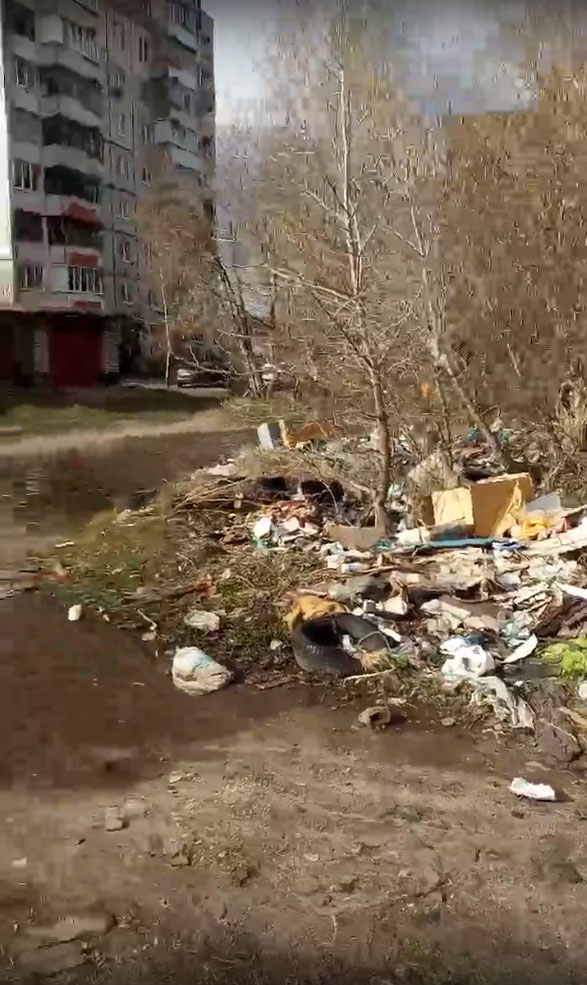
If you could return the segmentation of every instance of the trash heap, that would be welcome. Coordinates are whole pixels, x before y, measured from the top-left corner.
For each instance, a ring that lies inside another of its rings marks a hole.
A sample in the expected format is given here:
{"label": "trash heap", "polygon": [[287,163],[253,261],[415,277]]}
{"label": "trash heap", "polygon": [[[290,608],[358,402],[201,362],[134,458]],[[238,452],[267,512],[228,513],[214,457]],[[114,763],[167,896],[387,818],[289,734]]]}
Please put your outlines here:
{"label": "trash heap", "polygon": [[[471,433],[460,444],[460,457],[449,487],[422,491],[426,463],[419,463],[419,483],[414,483],[413,467],[389,490],[393,533],[360,524],[361,510],[345,490],[318,483],[312,490],[302,485],[251,512],[246,520],[253,549],[270,552],[301,551],[315,555],[320,576],[296,599],[285,616],[297,665],[311,674],[346,677],[385,675],[406,664],[422,675],[434,676],[446,692],[469,688],[472,703],[489,708],[502,726],[533,731],[545,723],[556,732],[553,716],[587,732],[587,717],[566,705],[587,700],[587,508],[564,509],[558,494],[537,495],[529,472],[500,474],[480,436]],[[557,697],[550,699],[550,714],[544,718],[542,693],[545,682],[557,684]],[[283,434],[283,427],[262,429],[264,447]],[[449,472],[436,456],[431,456],[435,483]],[[464,477],[473,473],[483,476],[472,482]],[[325,455],[334,452],[324,440]]]}

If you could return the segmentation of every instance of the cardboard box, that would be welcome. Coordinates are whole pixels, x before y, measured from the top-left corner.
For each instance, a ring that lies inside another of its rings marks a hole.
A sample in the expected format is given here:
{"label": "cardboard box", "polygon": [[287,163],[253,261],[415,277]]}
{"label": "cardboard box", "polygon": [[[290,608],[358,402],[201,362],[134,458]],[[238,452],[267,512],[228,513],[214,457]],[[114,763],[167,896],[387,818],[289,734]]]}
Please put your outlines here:
{"label": "cardboard box", "polygon": [[431,493],[434,521],[435,525],[455,525],[473,529],[474,524],[473,511],[470,488],[458,487],[460,488],[448,489]]}
{"label": "cardboard box", "polygon": [[475,535],[481,537],[502,537],[516,521],[516,515],[534,495],[533,481],[528,473],[508,474],[477,482],[470,487]]}

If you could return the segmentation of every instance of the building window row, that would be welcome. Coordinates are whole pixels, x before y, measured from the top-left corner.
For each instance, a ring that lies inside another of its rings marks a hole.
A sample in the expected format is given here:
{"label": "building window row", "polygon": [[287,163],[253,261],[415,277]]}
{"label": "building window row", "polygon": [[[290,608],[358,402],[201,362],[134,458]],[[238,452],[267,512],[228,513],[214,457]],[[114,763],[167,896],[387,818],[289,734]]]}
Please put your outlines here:
{"label": "building window row", "polygon": [[68,46],[77,51],[89,59],[95,62],[99,62],[99,57],[96,31],[94,28],[76,24],[70,21],[66,21],[67,29]]}
{"label": "building window row", "polygon": [[172,23],[184,28],[192,33],[196,33],[197,28],[196,11],[193,6],[180,0],[174,0],[169,7],[169,17]]}
{"label": "building window row", "polygon": [[68,288],[70,292],[102,294],[102,279],[101,272],[94,268],[78,266],[68,266]]}
{"label": "building window row", "polygon": [[20,289],[27,290],[42,289],[44,282],[44,273],[43,266],[39,264],[21,263],[18,268],[18,281]]}
{"label": "building window row", "polygon": [[37,87],[38,81],[38,73],[36,67],[31,63],[21,57],[17,56],[14,63],[15,75],[15,81],[17,85],[28,90],[33,90]]}
{"label": "building window row", "polygon": [[38,187],[38,183],[40,171],[40,165],[17,159],[13,161],[12,169],[13,171],[13,184],[14,188],[26,191],[36,191]]}

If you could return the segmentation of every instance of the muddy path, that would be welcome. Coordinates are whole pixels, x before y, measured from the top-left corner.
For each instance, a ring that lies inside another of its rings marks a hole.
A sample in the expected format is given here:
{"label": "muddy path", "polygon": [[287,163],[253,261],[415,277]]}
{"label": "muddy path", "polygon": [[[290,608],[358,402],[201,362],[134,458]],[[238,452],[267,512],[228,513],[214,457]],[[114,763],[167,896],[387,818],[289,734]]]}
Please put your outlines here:
{"label": "muddy path", "polygon": [[[57,979],[68,982],[315,983],[323,982],[538,983],[584,981],[584,914],[587,903],[587,796],[581,775],[542,769],[531,746],[446,727],[411,706],[407,722],[377,734],[357,727],[359,705],[334,688],[297,687],[266,692],[233,688],[201,699],[178,694],[160,669],[147,663],[140,644],[97,621],[70,625],[55,601],[22,599],[0,604],[0,637],[5,640],[6,620],[18,617],[19,633],[2,651],[0,833],[0,965],[5,981],[20,981],[49,959],[27,936],[27,928],[69,916],[106,911],[115,926],[75,946],[82,964]],[[561,804],[519,803],[507,789],[511,777],[517,773],[554,783],[566,793]],[[104,828],[105,809],[135,805],[125,826],[112,832]]]}

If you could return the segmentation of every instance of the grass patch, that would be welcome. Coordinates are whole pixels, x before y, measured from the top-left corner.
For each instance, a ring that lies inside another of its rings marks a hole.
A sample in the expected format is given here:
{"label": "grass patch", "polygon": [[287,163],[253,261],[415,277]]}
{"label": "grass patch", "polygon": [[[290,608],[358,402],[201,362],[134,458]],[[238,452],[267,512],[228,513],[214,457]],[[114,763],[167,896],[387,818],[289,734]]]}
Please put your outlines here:
{"label": "grass patch", "polygon": [[[253,547],[243,514],[198,508],[171,511],[168,496],[141,512],[120,514],[106,513],[94,520],[72,546],[60,550],[42,562],[51,569],[58,561],[67,575],[60,584],[50,583],[45,587],[68,605],[79,601],[106,614],[116,626],[148,632],[151,620],[157,627],[157,649],[172,650],[177,646],[198,645],[242,676],[278,665],[285,657],[269,649],[273,639],[287,640],[287,630],[282,617],[297,589],[310,584],[323,563],[315,556],[296,551],[268,552]],[[221,632],[212,638],[184,625],[185,614],[195,606],[217,612],[221,618]]]}
{"label": "grass patch", "polygon": [[269,399],[236,397],[231,397],[222,402],[222,410],[225,416],[227,427],[255,427],[264,422],[282,419],[293,425],[299,425],[316,418],[316,413],[309,407],[295,400],[293,396],[284,393],[280,393]]}
{"label": "grass patch", "polygon": [[[125,411],[108,408],[91,407],[78,404],[60,407],[48,407],[35,404],[20,404],[4,410],[0,420],[0,428],[17,429],[24,435],[56,434],[79,429],[97,430],[112,427],[134,421],[144,424],[154,424],[172,423],[192,416],[186,411],[165,408],[139,411],[135,409]],[[196,408],[192,407],[190,411],[194,412]]]}

